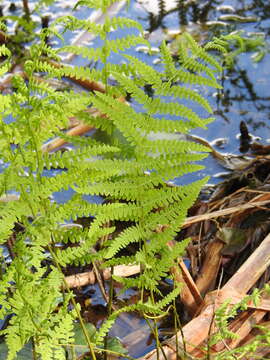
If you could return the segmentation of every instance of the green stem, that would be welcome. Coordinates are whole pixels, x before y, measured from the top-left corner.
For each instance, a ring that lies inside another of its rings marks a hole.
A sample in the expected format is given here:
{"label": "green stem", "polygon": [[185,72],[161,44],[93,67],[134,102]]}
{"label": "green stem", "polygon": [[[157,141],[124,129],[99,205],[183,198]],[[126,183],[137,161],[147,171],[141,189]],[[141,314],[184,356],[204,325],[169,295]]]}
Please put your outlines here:
{"label": "green stem", "polygon": [[[159,353],[159,349],[160,349],[165,360],[167,360],[167,357],[163,348],[160,342],[159,338],[158,327],[156,319],[153,319],[154,324],[153,333],[155,337],[156,343],[157,356],[157,360],[161,359],[160,358]],[[150,294],[152,301],[152,303],[155,304],[155,301],[153,292],[152,290]]]}
{"label": "green stem", "polygon": [[[108,311],[108,317],[112,314],[112,310],[113,294],[113,274],[114,268],[115,267],[111,266],[111,275],[109,285],[109,294]],[[104,348],[107,349],[108,342],[108,338],[109,337],[105,336],[104,341]],[[107,360],[108,358],[107,353],[105,350],[104,355],[104,360]]]}
{"label": "green stem", "polygon": [[[74,298],[73,295],[70,290],[67,282],[64,276],[63,275],[63,280],[65,287],[66,291],[70,294],[72,304],[76,312],[81,326],[86,340],[88,346],[92,357],[92,360],[96,360],[96,356],[86,327],[84,323],[84,322]],[[56,256],[51,246],[52,245],[48,245],[48,249],[59,272],[62,273],[62,271]]]}
{"label": "green stem", "polygon": [[112,312],[112,308],[113,294],[113,289],[114,291],[113,284],[113,276],[114,268],[115,267],[111,266],[111,274],[109,286],[109,296],[108,311],[108,315],[110,316]]}
{"label": "green stem", "polygon": [[33,336],[31,340],[32,344],[32,350],[33,360],[37,360],[37,358],[38,360],[36,351],[35,346],[35,342]]}
{"label": "green stem", "polygon": [[186,344],[183,331],[181,322],[179,316],[177,312],[175,301],[175,299],[173,303],[174,315],[175,335],[176,339],[176,344],[177,354],[178,356],[179,343],[177,334],[179,329],[181,334],[183,347],[183,351],[184,359],[188,358],[186,356],[187,352],[186,351]]}

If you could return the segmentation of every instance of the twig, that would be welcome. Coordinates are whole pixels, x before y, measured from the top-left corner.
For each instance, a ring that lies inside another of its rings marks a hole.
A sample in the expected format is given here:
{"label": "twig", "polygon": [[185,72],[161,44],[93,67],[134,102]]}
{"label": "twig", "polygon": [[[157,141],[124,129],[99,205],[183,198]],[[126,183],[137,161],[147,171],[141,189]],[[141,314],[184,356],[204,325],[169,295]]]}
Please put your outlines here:
{"label": "twig", "polygon": [[30,15],[30,11],[28,3],[28,0],[23,0],[23,6],[26,18],[29,19]]}

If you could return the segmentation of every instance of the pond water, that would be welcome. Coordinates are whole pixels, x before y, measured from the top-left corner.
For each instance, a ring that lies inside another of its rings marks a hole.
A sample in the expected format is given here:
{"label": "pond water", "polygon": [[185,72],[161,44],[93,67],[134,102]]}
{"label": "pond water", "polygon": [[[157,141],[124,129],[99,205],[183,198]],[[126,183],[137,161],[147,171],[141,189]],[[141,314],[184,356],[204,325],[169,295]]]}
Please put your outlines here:
{"label": "pond water", "polygon": [[[251,133],[264,143],[270,143],[270,86],[269,65],[270,5],[267,1],[234,1],[230,0],[218,1],[176,1],[132,0],[128,8],[120,6],[118,10],[120,15],[132,18],[142,23],[145,30],[149,32],[149,38],[154,48],[158,47],[162,38],[171,42],[175,41],[175,33],[188,30],[197,40],[202,43],[216,35],[230,33],[234,31],[242,30],[245,37],[252,37],[256,33],[261,33],[265,41],[264,46],[253,52],[246,52],[237,56],[231,69],[225,69],[220,79],[224,88],[220,92],[204,87],[203,91],[213,108],[216,120],[208,126],[207,130],[195,129],[194,134],[206,139],[220,151],[229,153],[240,154],[239,145],[239,126],[241,121],[245,121]],[[149,340],[150,332],[144,321],[133,314],[118,319],[111,333],[114,336],[119,336],[130,349],[130,355],[136,357],[141,356],[155,346],[154,342]],[[58,16],[69,14],[76,1],[59,1],[41,11],[53,20]],[[217,183],[221,179],[215,175],[224,170],[216,160],[210,156],[204,162],[206,169],[193,176],[192,181],[196,177],[211,176],[210,183]],[[104,305],[97,287],[88,287],[84,293],[92,297],[92,303]],[[132,53],[136,53],[140,58],[152,64],[157,60],[158,54],[151,56],[133,49]],[[252,60],[252,56],[258,50],[266,52],[264,58],[257,63]],[[55,199],[60,202],[65,202],[72,192],[55,194]],[[84,11],[76,10],[76,15],[82,18],[87,18],[91,13],[84,7]],[[3,12],[5,16],[9,13],[10,1],[3,1]],[[89,46],[99,46],[98,39],[92,39]],[[80,60],[75,58],[72,64],[78,64]],[[21,1],[14,1],[17,6],[21,6]],[[71,34],[66,34],[66,40],[71,39]],[[32,1],[29,5],[33,6],[38,2]],[[177,3],[183,6],[177,8]],[[128,294],[129,298],[134,294]],[[19,7],[15,12],[19,12]]]}
{"label": "pond water", "polygon": [[[185,31],[190,32],[198,42],[203,43],[217,35],[224,35],[237,31],[242,31],[242,36],[248,39],[261,35],[264,40],[264,46],[260,46],[252,51],[244,52],[235,57],[233,66],[229,69],[225,69],[220,80],[224,88],[220,93],[210,88],[199,88],[210,103],[214,111],[215,121],[209,125],[207,130],[199,129],[194,130],[192,134],[205,138],[219,151],[226,153],[240,154],[239,131],[240,122],[245,121],[251,134],[264,144],[270,143],[270,99],[269,60],[270,6],[268,2],[262,1],[236,1],[220,0],[201,2],[195,2],[170,0],[166,1],[156,0],[132,0],[129,6],[125,7],[123,2],[119,8],[119,15],[132,18],[142,23],[145,30],[149,32],[149,39],[154,47],[159,47],[161,39],[166,39],[173,46],[175,35]],[[212,176],[209,183],[216,183],[220,181],[218,174],[225,169],[215,160],[210,155],[204,162],[205,170],[193,175],[188,181],[208,175]],[[53,20],[61,12],[68,13],[74,2],[55,1],[55,10],[52,15]],[[153,65],[158,58],[158,54],[151,56],[133,48],[130,53]],[[252,58],[259,52],[266,54],[260,62],[254,62]],[[77,10],[76,15],[85,18],[90,15],[87,11],[81,12]],[[95,47],[99,45],[99,39],[93,39],[90,45]],[[75,58],[73,62],[81,65],[81,59]],[[182,4],[182,9],[177,8],[177,3]],[[118,61],[117,56],[113,61]],[[178,178],[174,182],[179,183]]]}

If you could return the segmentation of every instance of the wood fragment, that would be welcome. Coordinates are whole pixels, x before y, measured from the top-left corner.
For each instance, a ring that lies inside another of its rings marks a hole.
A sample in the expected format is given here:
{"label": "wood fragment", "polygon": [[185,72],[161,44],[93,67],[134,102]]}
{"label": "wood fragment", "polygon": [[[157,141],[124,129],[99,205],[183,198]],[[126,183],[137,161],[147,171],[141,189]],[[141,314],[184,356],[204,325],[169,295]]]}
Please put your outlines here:
{"label": "wood fragment", "polygon": [[255,251],[251,255],[226,284],[226,288],[237,289],[238,292],[245,293],[254,285],[259,278],[264,272],[270,264],[270,233],[267,236]]}
{"label": "wood fragment", "polygon": [[209,243],[207,249],[205,258],[203,264],[196,282],[198,289],[202,295],[209,291],[213,290],[216,279],[220,266],[222,257],[221,252],[224,246],[224,242],[223,242],[217,238],[213,241]]}
{"label": "wood fragment", "polygon": [[88,271],[90,272],[86,272],[72,275],[64,277],[69,288],[73,288],[80,287],[87,285],[94,284],[96,280],[95,275],[93,271]]}
{"label": "wood fragment", "polygon": [[[118,265],[114,267],[114,272],[112,273],[116,276],[128,277],[139,273],[140,271],[140,265]],[[103,276],[105,280],[108,280],[111,276],[111,274],[110,269],[104,269],[103,272]]]}
{"label": "wood fragment", "polygon": [[171,270],[172,275],[173,273],[174,281],[180,285],[181,289],[180,293],[180,297],[181,301],[190,315],[193,316],[196,312],[198,308],[203,302],[203,300],[197,288],[195,283],[182,259],[179,259],[179,266],[174,266]]}
{"label": "wood fragment", "polygon": [[179,261],[179,266],[181,270],[182,276],[184,282],[187,286],[194,300],[194,310],[198,310],[196,309],[203,303],[203,299],[199,290],[191,275],[184,262],[181,258]]}

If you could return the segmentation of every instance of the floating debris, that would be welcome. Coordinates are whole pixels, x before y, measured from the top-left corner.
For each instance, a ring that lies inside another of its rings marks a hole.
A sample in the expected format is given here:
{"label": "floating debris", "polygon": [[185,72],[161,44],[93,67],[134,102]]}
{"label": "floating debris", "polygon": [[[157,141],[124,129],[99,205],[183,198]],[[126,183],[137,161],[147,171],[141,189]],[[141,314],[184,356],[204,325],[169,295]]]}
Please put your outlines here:
{"label": "floating debris", "polygon": [[205,25],[209,27],[224,27],[229,25],[229,24],[223,21],[209,21],[205,22]]}
{"label": "floating debris", "polygon": [[220,148],[225,147],[223,146],[228,144],[228,138],[218,138],[210,142],[211,147],[212,146],[216,146]]}
{"label": "floating debris", "polygon": [[240,22],[245,23],[256,22],[260,19],[258,17],[252,16],[248,16],[246,17],[238,15],[232,14],[224,14],[226,15],[221,15],[219,18],[219,20],[223,21]]}
{"label": "floating debris", "polygon": [[155,65],[160,64],[162,62],[160,58],[156,58],[151,62]]}
{"label": "floating debris", "polygon": [[221,6],[217,6],[216,10],[222,12],[226,12],[235,13],[235,11],[236,11],[234,7],[229,5],[219,5]]}
{"label": "floating debris", "polygon": [[146,46],[139,46],[134,49],[138,52],[145,53],[145,54],[149,54],[153,55],[154,54],[158,54],[160,51],[161,50],[157,47],[152,47],[150,48]]}

